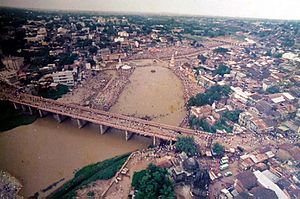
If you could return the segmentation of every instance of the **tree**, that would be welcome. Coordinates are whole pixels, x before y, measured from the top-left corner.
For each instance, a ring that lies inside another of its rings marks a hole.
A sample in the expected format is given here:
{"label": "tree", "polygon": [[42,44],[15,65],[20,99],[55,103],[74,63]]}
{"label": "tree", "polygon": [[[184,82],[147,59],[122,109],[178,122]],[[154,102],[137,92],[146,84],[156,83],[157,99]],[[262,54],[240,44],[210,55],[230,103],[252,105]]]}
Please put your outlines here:
{"label": "tree", "polygon": [[160,168],[154,165],[155,164],[150,164],[146,170],[139,171],[134,173],[132,181],[132,185],[136,191],[136,198],[139,199],[165,198],[175,198],[173,182],[169,178],[167,170],[163,168]]}
{"label": "tree", "polygon": [[223,117],[224,117],[233,122],[237,123],[239,119],[239,116],[242,111],[240,110],[235,110],[233,111],[226,111],[223,113]]}
{"label": "tree", "polygon": [[226,54],[229,50],[227,48],[219,47],[213,50],[214,53]]}
{"label": "tree", "polygon": [[214,144],[212,149],[215,154],[219,156],[224,154],[224,148],[222,144],[221,146],[221,144],[217,142],[217,143]]}
{"label": "tree", "polygon": [[279,93],[280,91],[279,87],[277,86],[272,86],[268,88],[267,87],[266,92],[270,94]]}
{"label": "tree", "polygon": [[189,123],[190,127],[191,127],[198,130],[202,130],[207,132],[211,132],[210,126],[209,125],[205,119],[199,119],[193,115],[189,117]]}
{"label": "tree", "polygon": [[231,70],[228,66],[222,64],[220,65],[219,65],[216,71],[215,72],[215,73],[220,75],[223,76],[225,75],[223,74],[229,74]]}
{"label": "tree", "polygon": [[97,53],[98,49],[96,46],[93,46],[89,48],[89,52],[90,54],[94,54]]}
{"label": "tree", "polygon": [[141,170],[143,171],[135,172],[133,176],[132,183],[131,183],[133,187],[138,187],[140,182],[141,182],[142,178],[146,175],[147,171],[148,170]]}
{"label": "tree", "polygon": [[188,155],[191,156],[197,154],[198,152],[197,146],[195,142],[193,137],[183,136],[179,136],[181,137],[177,137],[176,148],[176,150],[180,152],[184,152]]}
{"label": "tree", "polygon": [[4,58],[2,54],[0,54],[0,70],[4,68],[5,68],[5,66],[2,61],[3,57]]}
{"label": "tree", "polygon": [[198,58],[201,62],[202,64],[206,64],[205,63],[207,59],[207,57],[202,54],[200,54],[199,53]]}
{"label": "tree", "polygon": [[96,64],[96,62],[92,59],[87,59],[87,62],[91,64],[93,66],[97,65]]}
{"label": "tree", "polygon": [[192,96],[188,101],[187,106],[201,106],[209,104],[211,105],[216,101],[220,100],[223,97],[228,97],[228,96],[231,91],[230,87],[226,85],[225,86],[215,85],[206,90],[206,92],[204,93],[199,93],[195,96]]}

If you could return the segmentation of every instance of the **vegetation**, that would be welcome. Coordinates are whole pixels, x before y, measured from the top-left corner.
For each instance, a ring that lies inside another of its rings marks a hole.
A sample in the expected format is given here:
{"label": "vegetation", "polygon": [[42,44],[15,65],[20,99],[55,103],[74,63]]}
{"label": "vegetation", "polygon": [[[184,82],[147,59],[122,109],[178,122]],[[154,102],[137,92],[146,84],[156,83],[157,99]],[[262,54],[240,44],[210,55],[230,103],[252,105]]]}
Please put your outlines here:
{"label": "vegetation", "polygon": [[217,47],[219,48],[215,48],[213,51],[214,53],[225,54],[230,51],[229,50],[229,49],[221,47]]}
{"label": "vegetation", "polygon": [[51,194],[50,193],[49,198],[72,198],[76,196],[76,190],[77,190],[97,180],[106,180],[112,178],[125,162],[130,154],[124,154],[126,155],[119,156],[109,159],[93,164],[87,166],[81,169],[75,173],[74,178],[70,180],[63,185]]}
{"label": "vegetation", "polygon": [[88,195],[91,199],[92,198],[95,196],[95,193],[92,191],[91,191],[87,193],[87,197]]}
{"label": "vegetation", "polygon": [[163,168],[160,168],[152,164],[150,164],[146,170],[139,171],[134,173],[132,181],[132,186],[135,188],[136,192],[136,198],[139,199],[146,199],[163,198],[168,199],[175,198],[174,188],[173,183],[169,178],[167,170]]}
{"label": "vegetation", "polygon": [[221,146],[221,144],[217,142],[217,143],[214,144],[212,149],[215,154],[219,156],[223,155],[224,153],[224,148],[222,144]]}
{"label": "vegetation", "polygon": [[43,97],[46,98],[53,99],[55,100],[61,97],[68,92],[69,92],[69,90],[68,86],[64,85],[57,85],[59,86],[55,89],[50,88],[50,89],[40,91],[38,94],[38,95]]}
{"label": "vegetation", "polygon": [[59,65],[69,65],[73,64],[76,59],[78,58],[78,54],[73,54],[73,53],[71,54],[62,54],[58,56],[59,61]]}
{"label": "vegetation", "polygon": [[3,57],[4,58],[2,54],[0,52],[0,70],[5,68],[5,66],[2,61]]}
{"label": "vegetation", "polygon": [[181,136],[177,138],[176,146],[176,150],[180,152],[184,152],[189,156],[191,156],[197,154],[198,152],[197,146],[195,142],[193,137],[183,136]]}
{"label": "vegetation", "polygon": [[190,127],[193,127],[194,129],[201,130],[208,132],[211,132],[210,126],[209,125],[205,119],[199,119],[195,116],[193,114],[190,118],[189,116],[189,123]]}
{"label": "vegetation", "polygon": [[188,100],[188,104],[186,104],[190,107],[191,106],[200,106],[207,105],[207,104],[211,105],[216,101],[220,100],[223,97],[228,97],[229,94],[231,90],[229,86],[225,86],[215,85],[206,90],[206,92],[204,93],[200,93],[195,96],[193,96]]}
{"label": "vegetation", "polygon": [[232,111],[226,111],[223,113],[223,117],[233,122],[237,123],[239,119],[239,116],[242,111],[240,110],[236,110]]}
{"label": "vegetation", "polygon": [[217,130],[224,130],[229,133],[231,133],[233,129],[233,127],[228,125],[226,122],[224,117],[223,117],[219,120],[212,126],[209,125],[205,119],[198,119],[197,117],[193,116],[192,115],[189,119],[189,123],[190,127],[195,128],[193,129],[201,130],[212,133],[216,133]]}
{"label": "vegetation", "polygon": [[19,126],[24,125],[30,124],[36,120],[36,116],[33,116],[22,113],[21,111],[15,110],[11,103],[7,101],[0,101],[0,124],[0,132],[3,132],[14,128]]}
{"label": "vegetation", "polygon": [[270,94],[279,93],[280,92],[280,88],[277,86],[272,86],[268,88],[267,87],[266,92]]}
{"label": "vegetation", "polygon": [[223,76],[225,75],[223,74],[229,74],[231,70],[228,66],[222,64],[220,65],[219,65],[216,71],[215,72],[215,73],[220,75]]}
{"label": "vegetation", "polygon": [[200,54],[199,53],[198,58],[201,62],[203,64],[205,64],[207,59],[209,59],[207,57],[202,54]]}
{"label": "vegetation", "polygon": [[229,133],[231,133],[233,129],[233,127],[228,125],[225,120],[226,119],[222,118],[216,122],[211,128],[211,132],[215,133],[218,130],[224,130]]}

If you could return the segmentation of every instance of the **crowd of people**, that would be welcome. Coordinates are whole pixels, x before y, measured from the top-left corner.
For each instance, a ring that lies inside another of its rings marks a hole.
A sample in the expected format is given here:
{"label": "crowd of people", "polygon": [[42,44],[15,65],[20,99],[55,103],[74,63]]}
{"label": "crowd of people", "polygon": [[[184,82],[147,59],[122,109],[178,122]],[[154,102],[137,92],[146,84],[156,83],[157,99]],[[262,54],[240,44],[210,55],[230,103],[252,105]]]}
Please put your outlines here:
{"label": "crowd of people", "polygon": [[176,55],[180,56],[187,55],[198,52],[200,50],[196,48],[194,48],[191,46],[171,46],[169,47],[160,48],[157,50],[153,51],[147,50],[149,49],[139,52],[141,53],[136,53],[130,56],[128,59],[132,60],[143,59],[169,59],[175,53],[173,52],[177,52]]}

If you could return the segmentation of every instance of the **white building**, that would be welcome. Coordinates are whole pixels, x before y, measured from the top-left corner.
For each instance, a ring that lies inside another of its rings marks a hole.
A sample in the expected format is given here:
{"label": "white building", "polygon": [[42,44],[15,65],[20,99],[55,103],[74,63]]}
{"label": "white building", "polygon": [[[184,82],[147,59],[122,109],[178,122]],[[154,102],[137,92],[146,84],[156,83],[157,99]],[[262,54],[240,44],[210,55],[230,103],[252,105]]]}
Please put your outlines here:
{"label": "white building", "polygon": [[125,31],[120,31],[119,33],[118,31],[118,36],[123,37],[128,37],[130,35]]}
{"label": "white building", "polygon": [[68,86],[74,86],[75,81],[74,80],[74,76],[72,71],[58,71],[60,72],[56,72],[52,74],[53,79],[54,83],[57,83]]}
{"label": "white building", "polygon": [[260,184],[264,187],[268,189],[270,189],[274,191],[278,197],[280,199],[288,199],[289,197],[270,179],[263,173],[258,170],[254,172],[253,172],[257,179],[259,183]]}

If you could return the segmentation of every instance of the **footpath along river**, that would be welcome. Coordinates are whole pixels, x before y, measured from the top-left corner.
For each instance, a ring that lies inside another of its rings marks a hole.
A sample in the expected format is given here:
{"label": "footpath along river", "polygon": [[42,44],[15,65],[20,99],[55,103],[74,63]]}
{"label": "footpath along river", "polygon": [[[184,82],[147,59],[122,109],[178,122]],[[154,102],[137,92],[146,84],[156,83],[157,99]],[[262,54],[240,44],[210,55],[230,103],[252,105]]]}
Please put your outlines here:
{"label": "footpath along river", "polygon": [[[50,116],[44,118],[40,118],[30,125],[21,126],[5,132],[0,133],[0,169],[7,171],[19,179],[24,186],[19,194],[25,197],[32,196],[35,192],[39,192],[50,185],[63,179],[58,185],[60,185],[73,176],[74,171],[79,169],[86,165],[139,149],[145,148],[152,143],[150,139],[139,136],[135,136],[126,143],[124,133],[115,129],[110,129],[106,134],[100,135],[98,126],[90,124],[79,130],[74,121],[69,119],[59,124]],[[178,125],[185,116],[183,93],[183,87],[180,81],[169,69],[157,66],[152,66],[148,67],[138,67],[134,72],[130,78],[131,83],[127,85],[121,94],[117,102],[111,109],[112,112],[116,112],[137,117],[148,117],[155,121],[174,125]]]}

